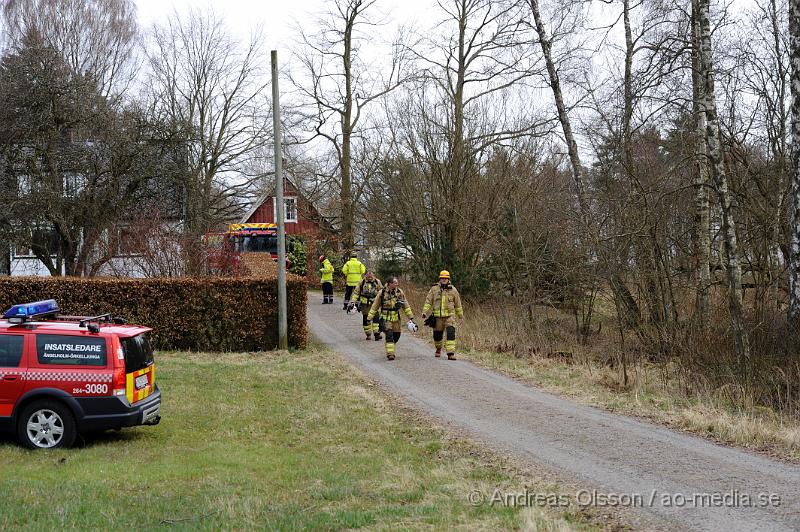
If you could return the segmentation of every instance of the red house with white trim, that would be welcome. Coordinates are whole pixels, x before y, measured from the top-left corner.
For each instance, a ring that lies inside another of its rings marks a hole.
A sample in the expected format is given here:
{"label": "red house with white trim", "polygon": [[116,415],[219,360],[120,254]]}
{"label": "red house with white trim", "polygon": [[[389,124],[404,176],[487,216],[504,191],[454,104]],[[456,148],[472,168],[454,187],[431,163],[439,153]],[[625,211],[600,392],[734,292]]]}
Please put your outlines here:
{"label": "red house with white trim", "polygon": [[[285,227],[286,234],[306,237],[309,240],[324,240],[335,235],[336,231],[328,220],[322,216],[310,200],[305,197],[288,177],[284,177]],[[243,217],[239,223],[276,223],[275,194],[274,191],[261,197]]]}

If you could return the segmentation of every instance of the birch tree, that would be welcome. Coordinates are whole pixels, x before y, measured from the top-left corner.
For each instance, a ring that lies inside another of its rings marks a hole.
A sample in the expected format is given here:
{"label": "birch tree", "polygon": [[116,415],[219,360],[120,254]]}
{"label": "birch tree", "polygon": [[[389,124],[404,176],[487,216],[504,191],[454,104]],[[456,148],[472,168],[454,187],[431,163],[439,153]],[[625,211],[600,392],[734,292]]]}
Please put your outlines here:
{"label": "birch tree", "polygon": [[[553,36],[548,32],[538,0],[525,0],[533,19],[533,24],[546,67],[548,83],[554,98],[558,118],[566,145],[572,173],[575,194],[584,228],[584,239],[588,239],[590,247],[601,256],[602,266],[607,266],[609,261],[608,253],[602,248],[600,230],[594,218],[587,192],[585,169],[582,163],[568,108],[565,103],[564,92],[559,74],[559,66],[556,62],[553,50]],[[638,326],[640,318],[640,311],[638,305],[616,269],[612,267],[607,274],[608,280],[615,297],[618,313],[627,325]],[[577,31],[577,27],[573,26],[573,30]]]}
{"label": "birch tree", "polygon": [[586,194],[586,188],[580,156],[572,125],[564,99],[561,81],[553,54],[553,40],[548,34],[539,4],[539,0],[527,0],[533,17],[536,32],[546,66],[550,87],[552,91],[559,122],[563,132],[572,171],[576,195],[581,214],[586,224],[590,224],[591,216],[589,203]]}
{"label": "birch tree", "polygon": [[790,48],[791,66],[791,138],[792,160],[791,185],[790,218],[789,289],[789,315],[790,327],[797,328],[800,321],[800,0],[790,0],[789,7]]}
{"label": "birch tree", "polygon": [[692,0],[691,18],[692,88],[692,97],[694,124],[695,160],[695,219],[695,248],[696,266],[695,273],[696,283],[695,318],[701,328],[705,328],[708,322],[710,310],[709,293],[711,285],[710,258],[710,233],[709,172],[705,136],[706,123],[703,104],[705,96],[703,80],[701,76],[700,51],[700,23],[697,5],[698,0]]}
{"label": "birch tree", "polygon": [[750,350],[748,334],[745,327],[742,294],[741,290],[742,278],[737,241],[735,215],[722,151],[721,134],[715,94],[714,65],[712,55],[712,49],[709,0],[696,0],[697,16],[699,20],[700,40],[700,69],[703,91],[702,106],[706,121],[706,145],[716,193],[718,197],[721,213],[721,231],[724,244],[724,256],[728,293],[728,305],[736,355],[741,371],[750,367]]}

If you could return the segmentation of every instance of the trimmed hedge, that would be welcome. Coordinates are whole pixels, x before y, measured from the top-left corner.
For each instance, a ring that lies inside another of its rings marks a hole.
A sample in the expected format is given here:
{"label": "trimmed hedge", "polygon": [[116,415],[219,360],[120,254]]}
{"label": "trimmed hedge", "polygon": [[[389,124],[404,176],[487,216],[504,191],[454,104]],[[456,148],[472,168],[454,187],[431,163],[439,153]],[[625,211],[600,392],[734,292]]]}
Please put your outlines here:
{"label": "trimmed hedge", "polygon": [[[130,323],[151,327],[154,346],[159,349],[222,351],[257,351],[277,348],[277,280],[261,278],[217,278],[103,279],[26,277],[22,278],[0,278],[0,311],[4,312],[14,304],[50,299],[57,300],[63,314],[76,315],[97,315],[110,312],[128,319]],[[287,279],[289,342],[290,347],[304,347],[307,343],[306,302],[306,285],[301,279]]]}

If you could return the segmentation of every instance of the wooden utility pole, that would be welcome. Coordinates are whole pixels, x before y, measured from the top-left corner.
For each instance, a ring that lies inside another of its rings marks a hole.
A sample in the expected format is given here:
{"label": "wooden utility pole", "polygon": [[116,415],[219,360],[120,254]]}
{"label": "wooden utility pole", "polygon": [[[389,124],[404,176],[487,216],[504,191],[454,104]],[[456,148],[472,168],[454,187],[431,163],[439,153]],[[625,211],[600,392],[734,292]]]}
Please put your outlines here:
{"label": "wooden utility pole", "polygon": [[274,163],[275,167],[276,193],[276,211],[278,230],[278,273],[277,277],[278,289],[278,349],[288,349],[288,341],[286,273],[285,226],[285,208],[283,194],[282,145],[282,132],[281,128],[278,77],[278,69],[277,50],[271,50],[271,63],[273,110]]}

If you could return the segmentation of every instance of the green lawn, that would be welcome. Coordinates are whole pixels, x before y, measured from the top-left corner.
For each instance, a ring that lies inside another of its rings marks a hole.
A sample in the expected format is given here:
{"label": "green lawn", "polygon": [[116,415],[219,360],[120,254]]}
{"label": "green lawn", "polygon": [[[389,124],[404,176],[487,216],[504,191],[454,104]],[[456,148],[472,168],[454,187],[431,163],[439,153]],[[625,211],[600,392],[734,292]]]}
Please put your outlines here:
{"label": "green lawn", "polygon": [[303,352],[275,354],[161,354],[157,360],[164,399],[161,425],[106,433],[71,450],[27,452],[9,439],[0,439],[0,530],[17,529],[156,527],[201,528],[337,529],[360,528],[490,529],[507,528],[558,530],[585,527],[572,513],[545,513],[539,510],[470,505],[467,496],[473,489],[519,491],[533,483],[461,440],[455,440],[395,407],[392,400],[334,355],[316,347]]}

